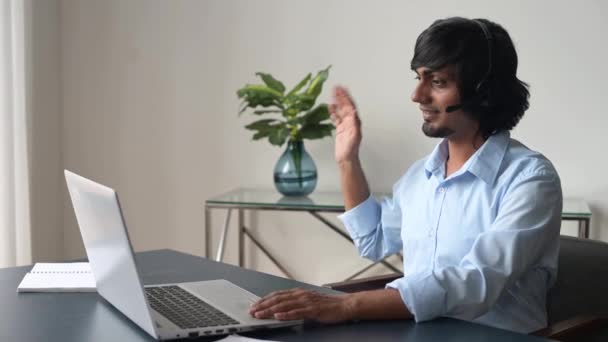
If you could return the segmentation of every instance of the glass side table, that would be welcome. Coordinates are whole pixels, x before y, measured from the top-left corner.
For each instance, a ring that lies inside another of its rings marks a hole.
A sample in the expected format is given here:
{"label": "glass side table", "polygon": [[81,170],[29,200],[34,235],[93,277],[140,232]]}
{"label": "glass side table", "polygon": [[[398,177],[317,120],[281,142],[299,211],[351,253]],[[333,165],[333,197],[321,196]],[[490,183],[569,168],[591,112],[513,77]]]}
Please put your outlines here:
{"label": "glass side table", "polygon": [[578,221],[578,238],[589,238],[590,222],[592,214],[589,208],[587,203],[582,199],[568,198],[564,198],[563,202],[562,215],[562,220]]}
{"label": "glass side table", "polygon": [[[293,279],[291,274],[263,245],[244,224],[244,210],[271,210],[307,212],[343,238],[352,243],[352,240],[347,233],[319,214],[320,212],[339,213],[344,213],[343,199],[341,192],[328,192],[316,191],[305,197],[286,197],[274,190],[267,190],[239,188],[209,199],[205,203],[205,238],[206,244],[205,257],[209,258],[211,249],[210,228],[210,210],[216,208],[222,208],[227,210],[223,228],[217,250],[216,261],[222,261],[226,242],[226,238],[232,211],[237,209],[238,231],[238,266],[244,266],[244,237],[247,236],[284,274]],[[347,279],[352,279],[373,266],[379,263],[396,272],[402,272],[384,259],[370,265]]]}
{"label": "glass side table", "polygon": [[[244,188],[239,188],[206,200],[205,205],[205,257],[210,258],[211,244],[210,210],[218,208],[227,210],[217,250],[216,261],[222,261],[226,243],[227,232],[233,209],[237,211],[238,229],[238,265],[242,267],[244,263],[244,237],[246,236],[288,277],[293,278],[289,271],[277,260],[251,232],[244,224],[244,210],[270,210],[307,212],[343,238],[352,243],[352,239],[342,230],[318,213],[324,212],[333,213],[344,213],[344,208],[342,194],[338,192],[326,192],[316,191],[306,197],[285,197],[274,190],[267,190]],[[563,199],[562,219],[578,221],[578,238],[589,238],[591,212],[586,202],[581,199]],[[352,279],[377,264],[382,264],[395,272],[402,272],[384,259],[368,266],[346,279]],[[374,196],[378,198],[389,194],[375,192]]]}

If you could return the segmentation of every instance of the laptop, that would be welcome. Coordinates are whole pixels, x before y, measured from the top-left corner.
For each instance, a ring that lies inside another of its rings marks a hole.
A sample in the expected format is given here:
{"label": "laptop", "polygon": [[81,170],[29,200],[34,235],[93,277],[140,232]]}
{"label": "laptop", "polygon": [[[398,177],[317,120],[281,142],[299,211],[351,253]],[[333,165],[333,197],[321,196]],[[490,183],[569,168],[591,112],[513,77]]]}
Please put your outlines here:
{"label": "laptop", "polygon": [[205,281],[143,286],[137,267],[117,194],[115,190],[78,175],[65,169],[66,181],[91,268],[96,280],[98,293],[124,315],[157,340],[163,340],[234,333],[263,328],[271,328],[298,325],[303,321],[262,320],[251,317],[248,311],[251,304],[257,301],[259,297],[224,279]]}

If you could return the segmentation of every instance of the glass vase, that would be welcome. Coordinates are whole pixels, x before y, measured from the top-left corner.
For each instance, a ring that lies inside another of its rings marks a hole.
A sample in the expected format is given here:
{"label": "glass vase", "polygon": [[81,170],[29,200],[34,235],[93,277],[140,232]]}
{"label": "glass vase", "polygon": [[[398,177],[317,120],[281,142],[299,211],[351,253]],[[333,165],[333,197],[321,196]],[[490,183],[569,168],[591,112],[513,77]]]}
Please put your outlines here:
{"label": "glass vase", "polygon": [[311,157],[307,152],[304,147],[303,141],[289,141],[286,149],[277,162],[274,169],[274,183],[277,190],[282,194],[286,196],[305,196],[313,192],[316,186],[317,180],[317,170],[314,162]]}

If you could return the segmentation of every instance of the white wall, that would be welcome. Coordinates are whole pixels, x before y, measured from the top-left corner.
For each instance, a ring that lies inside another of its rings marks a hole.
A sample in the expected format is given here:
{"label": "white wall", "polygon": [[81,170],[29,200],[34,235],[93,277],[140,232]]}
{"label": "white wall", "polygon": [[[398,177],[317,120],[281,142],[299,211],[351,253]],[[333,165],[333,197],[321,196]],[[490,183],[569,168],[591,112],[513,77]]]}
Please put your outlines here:
{"label": "white wall", "polygon": [[64,184],[62,180],[61,138],[60,77],[59,0],[26,1],[29,14],[28,29],[29,43],[26,49],[27,53],[31,89],[30,100],[31,107],[29,148],[31,153],[30,166],[30,195],[32,211],[32,252],[34,261],[44,260],[50,261],[63,259],[63,209],[65,205],[62,196]]}
{"label": "white wall", "polygon": [[[61,146],[64,166],[114,187],[120,192],[135,250],[170,248],[196,254],[203,254],[203,204],[205,199],[238,186],[272,188],[271,171],[282,150],[263,142],[250,142],[250,133],[243,128],[250,118],[238,118],[235,90],[247,82],[255,82],[254,72],[267,70],[291,86],[306,73],[333,64],[328,86],[340,83],[348,86],[357,100],[363,122],[362,158],[369,182],[375,191],[386,191],[413,161],[427,154],[437,141],[422,136],[420,113],[409,99],[414,82],[409,66],[416,36],[436,19],[456,15],[488,18],[502,24],[510,33],[520,54],[520,78],[531,84],[531,108],[512,135],[551,158],[561,175],[564,195],[587,198],[593,210],[592,237],[608,240],[608,181],[604,175],[608,163],[603,159],[604,134],[608,121],[603,95],[606,91],[608,48],[603,34],[608,31],[608,6],[598,1],[580,1],[573,7],[570,1],[305,1],[260,1],[62,0],[60,8],[62,141]],[[340,279],[367,263],[358,258],[353,248],[305,214],[261,212],[256,218],[259,235],[299,279],[320,284]],[[320,170],[318,190],[340,190],[333,158],[333,140],[306,142]],[[64,257],[73,258],[84,254],[71,206],[64,192]],[[249,264],[268,272],[277,272],[265,258],[251,251]],[[223,217],[219,211],[213,217],[216,241]],[[227,261],[236,262],[233,247],[227,251]],[[329,101],[329,87],[325,88],[320,100]],[[230,246],[237,244],[233,234]]]}

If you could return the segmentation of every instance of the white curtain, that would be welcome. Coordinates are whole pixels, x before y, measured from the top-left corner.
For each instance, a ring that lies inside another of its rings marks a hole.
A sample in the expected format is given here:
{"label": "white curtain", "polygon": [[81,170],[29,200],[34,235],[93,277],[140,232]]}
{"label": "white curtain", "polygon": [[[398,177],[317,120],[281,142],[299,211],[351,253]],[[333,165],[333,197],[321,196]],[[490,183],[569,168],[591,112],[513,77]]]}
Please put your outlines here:
{"label": "white curtain", "polygon": [[28,129],[27,82],[26,38],[27,34],[26,25],[27,0],[0,0],[0,146],[0,267],[5,267],[32,263],[31,244],[29,166],[27,136]]}

